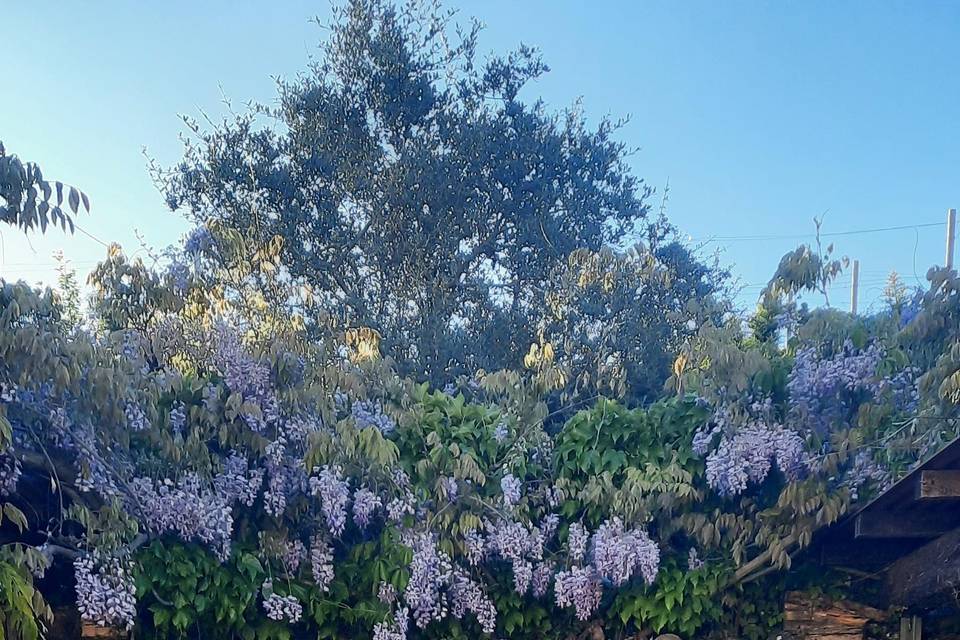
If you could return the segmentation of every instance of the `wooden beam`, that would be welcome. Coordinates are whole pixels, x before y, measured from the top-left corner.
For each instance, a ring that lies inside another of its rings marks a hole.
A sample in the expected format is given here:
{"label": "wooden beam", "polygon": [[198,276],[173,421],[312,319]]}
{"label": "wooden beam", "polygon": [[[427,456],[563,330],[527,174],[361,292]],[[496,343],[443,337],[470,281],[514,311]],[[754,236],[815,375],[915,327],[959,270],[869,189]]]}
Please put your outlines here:
{"label": "wooden beam", "polygon": [[941,515],[927,514],[920,511],[905,513],[897,511],[873,511],[867,510],[856,516],[855,523],[855,538],[934,538],[952,529],[955,525],[954,518],[947,519]]}
{"label": "wooden beam", "polygon": [[920,473],[918,488],[918,498],[923,499],[960,498],[960,470],[925,470]]}
{"label": "wooden beam", "polygon": [[908,607],[916,605],[942,592],[960,587],[960,527],[940,537],[892,564],[887,574],[887,584],[891,605]]}
{"label": "wooden beam", "polygon": [[865,544],[863,539],[855,539],[851,535],[848,539],[819,545],[815,550],[817,561],[826,566],[833,566],[854,567],[872,573],[876,573],[887,568],[894,561],[910,553],[923,544],[924,539],[907,539],[887,538],[871,539],[869,544]]}

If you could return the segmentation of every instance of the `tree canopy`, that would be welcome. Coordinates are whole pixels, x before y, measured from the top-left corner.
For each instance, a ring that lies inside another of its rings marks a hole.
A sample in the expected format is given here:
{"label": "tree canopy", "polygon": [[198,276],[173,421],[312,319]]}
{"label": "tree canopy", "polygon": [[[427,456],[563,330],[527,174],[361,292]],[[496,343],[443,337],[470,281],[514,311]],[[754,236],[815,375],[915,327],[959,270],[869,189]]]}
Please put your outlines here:
{"label": "tree canopy", "polygon": [[[621,123],[603,119],[591,127],[579,106],[554,114],[541,101],[525,102],[522,90],[548,69],[535,50],[528,47],[480,61],[477,55],[478,24],[462,29],[431,3],[412,3],[399,7],[381,0],[352,0],[336,7],[327,37],[307,74],[279,83],[276,105],[257,105],[233,119],[206,127],[189,119],[191,132],[181,164],[157,174],[172,208],[181,209],[200,224],[218,223],[240,231],[251,246],[262,246],[276,238],[281,241],[280,266],[290,278],[309,287],[325,309],[349,325],[377,330],[384,350],[404,372],[439,385],[477,369],[493,370],[519,365],[545,307],[545,283],[577,251],[655,240],[666,263],[691,282],[679,305],[715,289],[723,278],[669,242],[669,226],[650,217],[649,189],[627,166],[628,148],[615,137]],[[647,288],[643,298],[671,297],[677,292],[660,286],[652,296]],[[662,353],[653,353],[646,367],[662,369]],[[650,349],[662,343],[653,330],[646,338]],[[636,395],[652,392],[646,385]]]}

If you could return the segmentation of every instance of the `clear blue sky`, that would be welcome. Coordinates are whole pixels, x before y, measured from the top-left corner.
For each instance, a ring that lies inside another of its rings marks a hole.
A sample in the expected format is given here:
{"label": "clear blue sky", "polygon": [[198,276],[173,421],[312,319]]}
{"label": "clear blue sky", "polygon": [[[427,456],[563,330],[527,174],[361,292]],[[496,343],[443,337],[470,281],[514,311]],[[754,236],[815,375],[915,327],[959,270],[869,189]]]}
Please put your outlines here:
{"label": "clear blue sky", "polygon": [[[661,190],[670,181],[670,218],[694,240],[736,236],[780,236],[812,232],[812,218],[826,211],[826,232],[943,222],[947,207],[960,207],[960,2],[644,2],[458,1],[450,3],[487,24],[480,51],[502,51],[523,42],[540,47],[553,70],[529,90],[559,108],[582,96],[588,115],[632,116],[621,137],[641,150],[631,159],[636,173]],[[0,86],[0,137],[10,151],[40,163],[47,175],[80,186],[91,196],[94,211],[79,222],[92,235],[137,251],[136,229],[156,248],[174,242],[187,228],[186,222],[167,212],[146,171],[142,148],[167,165],[179,157],[180,114],[222,114],[221,91],[235,102],[273,99],[272,75],[291,76],[302,70],[323,32],[306,19],[330,15],[324,2],[167,2],[28,3],[0,0],[0,55],[4,71]],[[861,259],[863,300],[869,305],[878,298],[885,275],[894,268],[911,282],[932,263],[943,263],[944,226],[836,237],[837,251]],[[53,250],[62,248],[83,275],[105,253],[101,244],[81,234],[26,238],[4,229],[0,276],[50,281]],[[716,240],[709,244],[746,284],[741,300],[752,300],[782,254],[802,239],[777,237],[757,240]],[[838,290],[833,300],[845,305],[848,292]]]}

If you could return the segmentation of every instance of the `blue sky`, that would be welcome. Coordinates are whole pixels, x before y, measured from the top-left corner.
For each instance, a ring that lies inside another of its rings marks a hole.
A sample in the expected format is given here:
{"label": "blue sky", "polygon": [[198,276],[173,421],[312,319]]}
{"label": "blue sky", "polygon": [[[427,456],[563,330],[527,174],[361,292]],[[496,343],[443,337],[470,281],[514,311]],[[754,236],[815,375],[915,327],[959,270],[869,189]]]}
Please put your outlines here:
{"label": "blue sky", "polygon": [[[640,150],[631,159],[635,172],[660,191],[670,181],[669,216],[696,245],[715,237],[702,250],[717,251],[746,287],[739,300],[751,302],[784,253],[813,232],[812,218],[825,213],[825,232],[943,223],[947,208],[960,205],[960,2],[589,2],[463,0],[449,4],[485,22],[480,51],[503,51],[522,42],[540,47],[552,71],[527,91],[559,109],[581,96],[590,117],[630,115],[621,139]],[[142,148],[167,165],[179,157],[180,114],[223,114],[222,94],[235,102],[273,99],[272,75],[291,77],[303,69],[323,32],[307,18],[329,16],[329,4],[323,2],[119,2],[31,4],[0,0],[0,23],[7,25],[0,46],[4,72],[0,87],[0,137],[10,151],[41,164],[47,175],[78,186],[90,195],[94,212],[79,219],[81,227],[102,242],[118,241],[131,254],[140,249],[137,231],[155,248],[176,241],[188,224],[167,211],[149,178]],[[910,284],[932,264],[943,262],[944,226],[832,237],[839,252],[861,260],[861,299],[868,307],[878,299],[886,273],[895,268]],[[84,276],[105,248],[87,235],[31,237],[3,229],[0,276],[50,282],[53,250],[62,249]],[[845,305],[849,278],[841,278],[832,302]]]}

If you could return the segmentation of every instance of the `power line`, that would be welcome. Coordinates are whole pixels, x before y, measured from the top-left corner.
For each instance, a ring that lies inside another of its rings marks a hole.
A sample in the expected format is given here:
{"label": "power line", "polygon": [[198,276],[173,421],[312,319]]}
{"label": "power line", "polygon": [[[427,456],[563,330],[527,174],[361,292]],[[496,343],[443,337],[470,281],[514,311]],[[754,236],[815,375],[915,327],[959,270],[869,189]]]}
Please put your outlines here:
{"label": "power line", "polygon": [[77,224],[74,224],[75,228],[88,237],[93,240],[97,242],[106,248],[110,248],[110,245],[99,238],[98,238],[87,231]]}
{"label": "power line", "polygon": [[[911,225],[891,226],[887,227],[863,229],[821,233],[819,237],[833,237],[865,234],[883,232],[896,231],[945,226],[946,222],[933,222]],[[701,241],[706,243],[717,241],[756,241],[786,239],[803,239],[817,236],[816,231],[802,234],[764,235],[729,236],[712,236],[708,238],[696,240],[691,239],[691,243]]]}

